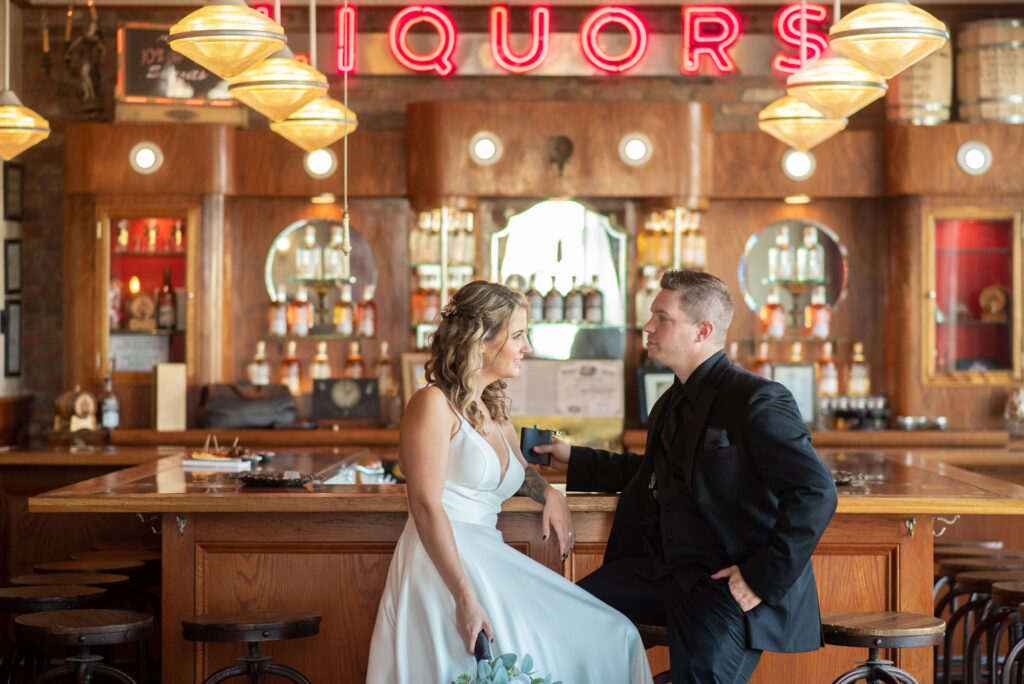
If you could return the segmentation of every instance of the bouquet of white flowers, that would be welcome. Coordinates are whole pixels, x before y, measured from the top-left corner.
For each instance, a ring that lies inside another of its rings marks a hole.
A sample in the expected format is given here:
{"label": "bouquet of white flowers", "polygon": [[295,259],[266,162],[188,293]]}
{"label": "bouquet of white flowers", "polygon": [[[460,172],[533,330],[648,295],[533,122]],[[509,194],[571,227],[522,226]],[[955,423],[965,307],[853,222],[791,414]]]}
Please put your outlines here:
{"label": "bouquet of white flowers", "polygon": [[477,675],[462,674],[450,684],[561,684],[561,681],[552,683],[550,674],[544,677],[536,676],[533,670],[533,663],[531,655],[525,654],[520,667],[516,667],[517,655],[508,653],[489,660],[480,660],[477,665]]}

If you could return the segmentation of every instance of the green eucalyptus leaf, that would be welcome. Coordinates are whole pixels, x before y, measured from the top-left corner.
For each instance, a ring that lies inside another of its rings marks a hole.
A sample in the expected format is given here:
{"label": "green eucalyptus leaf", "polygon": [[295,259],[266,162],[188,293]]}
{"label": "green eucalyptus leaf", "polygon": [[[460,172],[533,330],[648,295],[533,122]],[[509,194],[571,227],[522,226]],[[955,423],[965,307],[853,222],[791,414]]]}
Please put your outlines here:
{"label": "green eucalyptus leaf", "polygon": [[514,666],[517,659],[516,654],[512,653],[506,653],[500,657],[503,663],[506,668]]}
{"label": "green eucalyptus leaf", "polygon": [[502,667],[495,672],[493,676],[493,680],[494,684],[508,684],[508,676],[506,670]]}
{"label": "green eucalyptus leaf", "polygon": [[492,673],[492,669],[490,664],[486,661],[479,661],[477,668],[477,677],[481,682]]}
{"label": "green eucalyptus leaf", "polygon": [[521,667],[521,671],[528,674],[532,671],[533,665],[532,657],[528,654],[524,654]]}

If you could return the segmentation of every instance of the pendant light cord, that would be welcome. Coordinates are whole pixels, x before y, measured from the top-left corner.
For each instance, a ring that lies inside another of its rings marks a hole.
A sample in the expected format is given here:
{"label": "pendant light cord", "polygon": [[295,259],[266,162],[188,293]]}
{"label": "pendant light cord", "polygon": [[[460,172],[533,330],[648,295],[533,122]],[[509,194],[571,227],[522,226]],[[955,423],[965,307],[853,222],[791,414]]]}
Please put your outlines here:
{"label": "pendant light cord", "polygon": [[838,23],[841,17],[841,0],[834,0],[833,13],[833,18],[832,25]]}
{"label": "pendant light cord", "polygon": [[4,23],[5,27],[4,44],[4,68],[3,91],[10,91],[10,61],[11,57],[10,42],[10,0],[4,0]]}
{"label": "pendant light cord", "polygon": [[[343,211],[344,243],[350,252],[351,246],[349,226],[348,183],[348,135],[349,131],[346,131],[343,140]],[[343,81],[343,96],[344,116],[348,117],[350,113],[348,106],[348,69],[342,69]],[[343,7],[343,16],[348,17],[348,0],[345,0]],[[345,50],[352,49],[355,47],[346,45]]]}
{"label": "pendant light cord", "polygon": [[806,0],[801,0],[800,5],[801,14],[800,15],[800,29],[801,33],[800,52],[800,64],[801,68],[806,65],[807,58],[806,54],[807,48],[806,42],[807,32]]}

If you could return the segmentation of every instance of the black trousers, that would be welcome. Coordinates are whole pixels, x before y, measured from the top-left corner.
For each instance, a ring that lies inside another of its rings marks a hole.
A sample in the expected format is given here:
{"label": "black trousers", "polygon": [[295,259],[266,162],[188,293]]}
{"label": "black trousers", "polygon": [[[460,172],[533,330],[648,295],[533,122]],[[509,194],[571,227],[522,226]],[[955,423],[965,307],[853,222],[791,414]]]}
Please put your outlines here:
{"label": "black trousers", "polygon": [[672,576],[654,577],[649,559],[629,558],[606,564],[579,581],[578,585],[638,623],[666,626],[668,631],[672,684],[737,684],[749,681],[759,661],[762,651],[747,648],[747,629],[743,612],[730,593],[727,580],[714,580],[703,576],[687,593]]}

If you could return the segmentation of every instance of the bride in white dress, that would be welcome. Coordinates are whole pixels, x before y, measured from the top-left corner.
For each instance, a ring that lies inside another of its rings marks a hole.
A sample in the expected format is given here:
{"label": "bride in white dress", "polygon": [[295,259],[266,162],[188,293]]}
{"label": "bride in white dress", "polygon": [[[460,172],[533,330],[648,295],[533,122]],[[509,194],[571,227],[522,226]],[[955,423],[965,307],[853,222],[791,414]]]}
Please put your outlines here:
{"label": "bride in white dress", "polygon": [[562,577],[505,544],[495,524],[503,500],[519,492],[544,504],[540,533],[544,539],[554,531],[564,558],[572,547],[573,532],[566,499],[523,460],[508,413],[504,379],[518,376],[521,359],[531,351],[527,336],[527,303],[523,295],[500,284],[476,281],[461,288],[446,307],[431,346],[425,375],[431,384],[412,395],[401,424],[399,460],[407,481],[410,516],[394,552],[371,643],[367,684],[448,684],[462,673],[476,673],[473,645],[481,629],[491,641],[491,653],[531,654],[535,671],[568,684],[650,684],[651,676],[640,637],[629,619]]}

